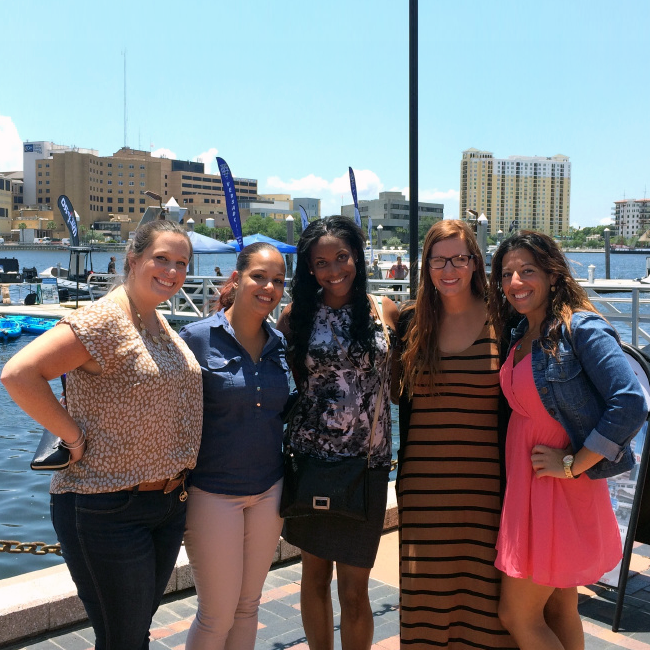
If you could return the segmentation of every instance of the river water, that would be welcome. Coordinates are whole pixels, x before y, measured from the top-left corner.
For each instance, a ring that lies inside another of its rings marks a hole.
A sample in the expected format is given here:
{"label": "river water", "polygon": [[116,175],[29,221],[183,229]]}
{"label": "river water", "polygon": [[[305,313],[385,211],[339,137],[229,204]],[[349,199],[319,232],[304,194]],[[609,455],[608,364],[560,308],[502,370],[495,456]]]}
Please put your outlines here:
{"label": "river water", "polygon": [[[49,515],[49,472],[37,472],[30,470],[29,463],[42,433],[41,427],[18,409],[0,384],[0,497],[0,539],[26,542],[31,541],[56,542]],[[56,555],[38,556],[23,554],[0,553],[0,579],[44,568],[63,561]],[[17,257],[21,268],[34,266],[40,271],[59,262],[67,268],[68,254],[64,251],[17,251],[13,254],[2,251],[0,257]],[[611,278],[632,279],[645,276],[646,254],[620,254],[611,256]],[[587,267],[593,263],[596,267],[596,279],[605,277],[605,253],[571,253],[566,256],[571,260],[575,277],[587,278]],[[195,263],[195,275],[212,275],[215,265],[219,265],[224,275],[229,275],[234,266],[234,255],[200,255]],[[24,334],[14,342],[0,343],[0,370],[9,358],[33,339],[31,335]],[[124,256],[119,254],[99,252],[93,254],[94,271],[105,272],[111,255],[116,255],[118,271],[122,267]],[[393,406],[393,436],[394,456],[398,445],[397,411]],[[630,342],[630,332],[620,327],[621,338]],[[60,391],[58,382],[52,382],[53,390]]]}

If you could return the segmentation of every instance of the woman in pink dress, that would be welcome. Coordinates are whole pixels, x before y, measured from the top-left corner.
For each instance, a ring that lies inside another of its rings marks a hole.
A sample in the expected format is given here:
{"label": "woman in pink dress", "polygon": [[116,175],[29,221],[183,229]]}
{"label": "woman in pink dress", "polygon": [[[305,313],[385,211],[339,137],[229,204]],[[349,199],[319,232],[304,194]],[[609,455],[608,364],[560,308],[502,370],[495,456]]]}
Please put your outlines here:
{"label": "woman in pink dress", "polygon": [[525,316],[513,331],[508,355],[500,373],[501,386],[512,410],[506,441],[506,488],[495,565],[503,574],[498,616],[523,650],[584,650],[584,635],[577,607],[577,586],[594,583],[621,559],[621,541],[605,478],[630,470],[634,462],[629,442],[644,423],[648,410],[642,390],[621,349],[617,333],[597,312],[571,274],[565,257],[551,238],[539,232],[522,231],[504,242],[493,256],[489,311],[498,334],[503,333],[507,321],[516,313]]}

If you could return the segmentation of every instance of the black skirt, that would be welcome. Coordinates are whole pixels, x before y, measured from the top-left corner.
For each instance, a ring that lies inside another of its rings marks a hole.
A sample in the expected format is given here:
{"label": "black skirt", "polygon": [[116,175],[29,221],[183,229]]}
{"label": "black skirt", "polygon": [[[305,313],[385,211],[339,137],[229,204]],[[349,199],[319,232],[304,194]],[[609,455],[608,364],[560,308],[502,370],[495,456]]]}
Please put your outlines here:
{"label": "black skirt", "polygon": [[369,474],[369,495],[368,520],[364,522],[343,517],[329,516],[309,516],[285,519],[283,537],[290,543],[304,551],[323,559],[362,568],[373,568],[384,523],[386,509],[389,468],[385,469],[372,469]]}

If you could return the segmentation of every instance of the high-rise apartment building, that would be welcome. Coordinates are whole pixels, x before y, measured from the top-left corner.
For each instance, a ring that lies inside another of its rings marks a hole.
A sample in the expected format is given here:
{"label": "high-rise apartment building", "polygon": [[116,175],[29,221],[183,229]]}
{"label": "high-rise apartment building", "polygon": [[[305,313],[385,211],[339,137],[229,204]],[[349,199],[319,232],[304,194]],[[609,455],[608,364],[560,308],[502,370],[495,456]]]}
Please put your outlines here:
{"label": "high-rise apartment building", "polygon": [[628,238],[643,235],[650,227],[650,199],[632,199],[626,200],[615,201],[612,210],[612,215],[615,225],[616,235]]}
{"label": "high-rise apartment building", "polygon": [[467,210],[484,213],[488,220],[490,234],[495,235],[499,231],[506,232],[512,227],[537,230],[554,236],[569,229],[571,166],[568,156],[536,157],[511,156],[506,159],[495,159],[492,153],[471,148],[462,153],[460,181],[460,219],[467,219]]}

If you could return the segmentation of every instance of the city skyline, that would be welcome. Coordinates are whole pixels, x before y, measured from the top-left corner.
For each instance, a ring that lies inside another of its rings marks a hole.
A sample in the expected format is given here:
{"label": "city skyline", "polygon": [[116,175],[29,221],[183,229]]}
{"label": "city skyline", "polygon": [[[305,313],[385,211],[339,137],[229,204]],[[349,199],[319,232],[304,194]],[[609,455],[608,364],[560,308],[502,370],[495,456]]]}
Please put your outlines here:
{"label": "city skyline", "polygon": [[[408,2],[367,1],[268,5],[255,0],[242,3],[170,2],[91,4],[68,0],[52,5],[36,0],[25,0],[20,11],[4,11],[0,48],[6,68],[0,105],[0,172],[22,168],[22,141],[41,140],[93,149],[107,157],[124,145],[124,49],[126,53],[127,146],[185,160],[201,160],[215,174],[217,153],[228,161],[235,176],[259,179],[259,192],[321,197],[323,214],[336,213],[351,200],[347,167],[354,167],[360,199],[376,199],[381,191],[408,191]],[[647,119],[649,90],[642,80],[646,62],[644,26],[650,17],[650,7],[639,1],[561,3],[553,0],[540,7],[506,1],[493,5],[472,1],[455,3],[419,2],[419,200],[444,204],[446,217],[456,218],[459,210],[459,165],[464,149],[490,150],[497,157],[567,155],[572,162],[571,225],[596,225],[609,219],[615,200],[645,198],[649,167],[644,157],[650,141]]]}

